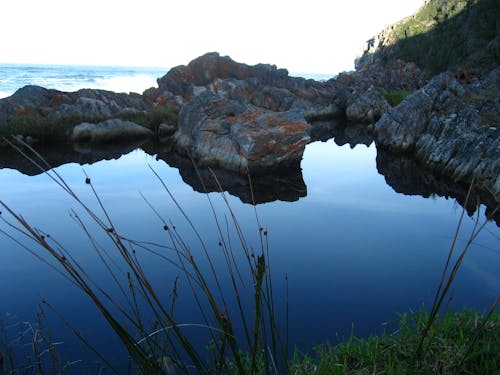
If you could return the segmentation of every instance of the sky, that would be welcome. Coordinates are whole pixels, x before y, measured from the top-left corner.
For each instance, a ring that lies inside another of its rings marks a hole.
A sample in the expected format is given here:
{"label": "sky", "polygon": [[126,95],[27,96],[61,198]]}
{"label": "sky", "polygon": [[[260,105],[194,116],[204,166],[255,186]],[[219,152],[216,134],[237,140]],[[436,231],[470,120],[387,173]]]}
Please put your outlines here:
{"label": "sky", "polygon": [[364,42],[388,25],[412,14],[423,4],[423,0],[288,0],[284,1],[260,0],[245,1],[233,0],[91,0],[79,1],[57,0],[0,0],[0,63],[104,65],[163,67],[169,68],[186,63],[205,53],[215,51],[247,64],[265,63],[274,64],[291,72],[331,74],[354,69],[353,61]]}

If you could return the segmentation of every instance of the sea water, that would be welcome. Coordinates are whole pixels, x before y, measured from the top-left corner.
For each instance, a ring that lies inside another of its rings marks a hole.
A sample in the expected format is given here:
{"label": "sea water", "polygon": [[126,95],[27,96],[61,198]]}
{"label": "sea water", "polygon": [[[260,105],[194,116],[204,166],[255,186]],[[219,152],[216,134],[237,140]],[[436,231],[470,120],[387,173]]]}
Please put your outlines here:
{"label": "sea water", "polygon": [[98,66],[58,65],[12,64],[0,64],[0,98],[10,96],[18,89],[26,85],[36,85],[51,89],[55,89],[69,92],[84,88],[103,89],[118,92],[134,92],[141,93],[148,88],[157,86],[156,79],[167,73],[168,68],[154,67],[132,67]]}

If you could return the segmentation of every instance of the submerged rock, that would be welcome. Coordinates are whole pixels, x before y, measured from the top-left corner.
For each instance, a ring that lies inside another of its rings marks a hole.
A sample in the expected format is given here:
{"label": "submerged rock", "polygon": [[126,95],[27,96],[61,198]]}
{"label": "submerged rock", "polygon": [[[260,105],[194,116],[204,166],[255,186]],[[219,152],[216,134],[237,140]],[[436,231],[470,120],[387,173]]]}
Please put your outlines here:
{"label": "submerged rock", "polygon": [[82,123],[75,126],[72,133],[71,139],[76,142],[102,143],[114,141],[119,141],[135,139],[148,138],[153,136],[153,132],[150,130],[133,122],[116,119],[111,119],[98,123]]}

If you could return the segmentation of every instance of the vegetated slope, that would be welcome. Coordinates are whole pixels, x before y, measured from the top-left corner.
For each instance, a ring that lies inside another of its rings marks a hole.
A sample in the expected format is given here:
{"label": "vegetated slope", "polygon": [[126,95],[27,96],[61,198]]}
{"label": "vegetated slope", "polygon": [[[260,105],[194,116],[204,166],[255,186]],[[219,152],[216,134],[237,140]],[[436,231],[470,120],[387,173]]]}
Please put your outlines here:
{"label": "vegetated slope", "polygon": [[432,74],[455,68],[470,69],[477,71],[489,70],[500,63],[500,0],[427,0],[423,6],[412,16],[408,17],[397,23],[390,26],[373,38],[367,41],[361,55],[356,61],[356,68],[369,64],[385,64],[398,59],[414,62]]}

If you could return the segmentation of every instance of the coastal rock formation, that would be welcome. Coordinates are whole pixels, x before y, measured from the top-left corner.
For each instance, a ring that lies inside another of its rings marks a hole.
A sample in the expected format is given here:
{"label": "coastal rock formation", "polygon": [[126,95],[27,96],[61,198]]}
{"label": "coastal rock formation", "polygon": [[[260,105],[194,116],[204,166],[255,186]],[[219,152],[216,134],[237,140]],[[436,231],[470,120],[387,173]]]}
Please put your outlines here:
{"label": "coastal rock formation", "polygon": [[330,106],[333,87],[329,84],[287,76],[288,72],[271,65],[260,64],[252,66],[235,62],[227,56],[223,57],[216,53],[209,53],[194,60],[186,66],[180,66],[172,69],[158,81],[157,99],[162,98],[181,104],[177,131],[174,136],[178,152],[187,153],[202,165],[222,166],[227,169],[240,172],[264,170],[299,164],[306,144],[310,141],[309,133],[310,127],[305,118],[305,111],[323,111]]}
{"label": "coastal rock formation", "polygon": [[489,191],[496,199],[500,201],[500,132],[499,123],[500,103],[497,97],[491,98],[491,86],[498,92],[500,77],[500,68],[496,68],[483,82],[477,80],[469,85],[461,85],[450,73],[444,73],[435,77],[423,88],[407,98],[399,105],[383,116],[375,125],[377,146],[396,152],[412,153],[426,167],[449,176],[456,181],[470,183],[473,179],[480,187]]}
{"label": "coastal rock formation", "polygon": [[85,89],[74,92],[62,92],[57,90],[47,89],[37,86],[26,86],[16,91],[11,97],[0,100],[0,121],[4,121],[22,118],[43,119],[55,121],[62,121],[75,118],[88,119],[106,119],[112,117],[128,116],[145,112],[151,108],[151,104],[144,96],[134,93],[129,94],[112,92],[103,90]]}
{"label": "coastal rock formation", "polygon": [[192,61],[186,66],[173,67],[166,75],[158,80],[158,95],[184,103],[204,91],[211,91],[222,98],[234,100],[244,104],[250,104],[274,111],[284,111],[293,108],[310,109],[316,105],[321,108],[330,104],[332,96],[332,88],[329,84],[297,77],[290,77],[286,69],[278,69],[275,65],[259,64],[253,66],[236,62],[227,56],[220,56],[216,51],[199,57]]}
{"label": "coastal rock formation", "polygon": [[[365,66],[357,71],[348,73],[343,73],[328,82],[333,87],[332,104],[334,117],[340,117],[353,124],[373,124],[387,111],[391,108],[391,104],[387,98],[392,94],[412,92],[422,87],[425,83],[424,73],[415,64],[398,60],[390,64],[381,66],[377,65],[371,66]],[[310,116],[309,119],[316,120],[321,118]]]}
{"label": "coastal rock formation", "polygon": [[343,75],[325,82],[320,82],[289,76],[287,71],[272,65],[259,64],[254,66],[238,63],[226,56],[221,56],[217,53],[209,53],[192,61],[186,66],[175,67],[158,80],[159,87],[147,93],[155,102],[168,101],[180,105],[178,128],[174,135],[178,152],[188,153],[200,163],[207,165],[219,165],[228,169],[242,171],[275,168],[300,161],[305,146],[313,135],[321,132],[317,121],[339,118],[355,124],[373,124],[391,107],[385,97],[385,90],[409,89],[413,90],[423,85],[422,75],[416,65],[399,62],[389,67],[370,69]]}
{"label": "coastal rock formation", "polygon": [[380,90],[369,90],[368,92],[357,95],[353,95],[352,99],[346,109],[346,116],[349,121],[357,123],[372,123],[390,109],[390,106]]}

